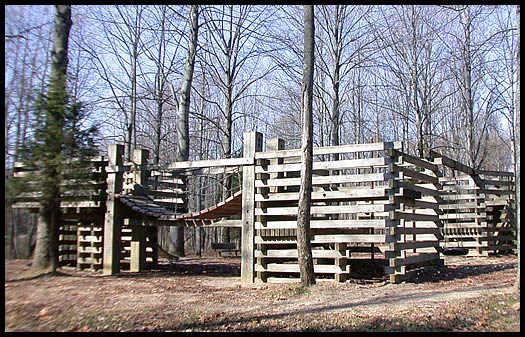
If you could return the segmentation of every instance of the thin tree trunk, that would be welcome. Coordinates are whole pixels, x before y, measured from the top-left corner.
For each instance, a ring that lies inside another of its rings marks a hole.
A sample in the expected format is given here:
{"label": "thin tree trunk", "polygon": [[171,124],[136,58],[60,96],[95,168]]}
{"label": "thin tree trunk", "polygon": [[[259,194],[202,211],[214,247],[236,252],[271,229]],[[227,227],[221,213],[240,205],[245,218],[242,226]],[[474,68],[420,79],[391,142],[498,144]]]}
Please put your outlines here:
{"label": "thin tree trunk", "polygon": [[515,283],[515,287],[519,292],[520,286],[520,5],[517,5],[517,10],[516,10],[518,30],[517,49],[517,81],[516,104],[516,116],[515,147],[516,161],[515,172],[516,206],[516,215],[517,237],[518,266],[517,271],[517,275]]}
{"label": "thin tree trunk", "polygon": [[297,222],[297,239],[298,259],[300,271],[301,285],[308,286],[316,283],[313,264],[310,237],[310,221],[312,178],[313,152],[313,122],[312,118],[314,51],[314,12],[313,5],[304,5],[304,55],[302,97],[302,138],[301,157],[302,161],[301,172],[301,183],[299,195],[299,200]]}
{"label": "thin tree trunk", "polygon": [[[198,28],[198,5],[192,5],[190,12],[190,38],[188,44],[187,56],[185,64],[183,80],[182,80],[177,119],[177,131],[178,145],[176,155],[176,161],[187,161],[189,157],[189,115],[191,87],[195,62],[195,58],[197,46]],[[184,226],[170,227],[170,236],[173,240],[173,253],[179,256],[185,256],[184,245]]]}

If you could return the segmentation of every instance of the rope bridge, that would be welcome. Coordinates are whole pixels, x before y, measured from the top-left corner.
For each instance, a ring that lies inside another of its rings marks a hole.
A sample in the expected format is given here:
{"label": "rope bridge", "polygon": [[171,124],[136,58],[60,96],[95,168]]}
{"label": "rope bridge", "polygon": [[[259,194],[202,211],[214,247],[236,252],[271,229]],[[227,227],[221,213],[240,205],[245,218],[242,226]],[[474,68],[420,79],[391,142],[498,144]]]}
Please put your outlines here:
{"label": "rope bridge", "polygon": [[[137,150],[134,160],[119,167],[115,166],[115,173],[122,174],[122,188],[114,190],[113,196],[124,205],[139,214],[151,217],[165,225],[169,222],[173,225],[183,222],[187,225],[192,223],[196,224],[195,220],[208,221],[232,216],[241,213],[242,205],[242,190],[240,190],[240,167],[254,163],[246,158],[235,158],[181,162],[172,163],[165,166],[153,165],[147,165],[147,154],[142,155],[141,150]],[[221,195],[232,195],[217,203],[217,197]],[[210,207],[202,206],[203,201]],[[236,177],[236,183],[231,183]],[[197,211],[187,211],[192,208]],[[191,208],[189,203],[194,202]]]}
{"label": "rope bridge", "polygon": [[197,212],[193,212],[182,214],[178,214],[159,205],[150,198],[146,196],[141,196],[121,194],[115,194],[115,197],[131,209],[141,214],[154,217],[162,221],[177,221],[213,219],[232,216],[241,212],[242,204],[242,191],[238,191],[233,195],[220,203]]}

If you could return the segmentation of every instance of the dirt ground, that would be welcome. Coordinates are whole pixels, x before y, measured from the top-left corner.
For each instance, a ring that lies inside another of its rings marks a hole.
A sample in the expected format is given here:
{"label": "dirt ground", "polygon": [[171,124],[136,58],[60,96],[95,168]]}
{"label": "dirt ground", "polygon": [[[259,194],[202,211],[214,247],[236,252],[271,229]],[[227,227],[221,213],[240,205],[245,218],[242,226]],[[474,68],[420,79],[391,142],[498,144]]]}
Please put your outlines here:
{"label": "dirt ground", "polygon": [[393,285],[383,281],[367,282],[352,280],[343,283],[323,282],[308,288],[303,288],[296,284],[240,284],[240,258],[186,257],[176,262],[162,261],[156,269],[134,274],[127,273],[111,276],[63,268],[56,275],[31,275],[29,260],[5,260],[5,331],[332,331],[520,331],[520,296],[512,288],[516,273],[517,261],[516,256],[498,256],[485,258],[463,257],[446,257],[444,266],[425,271],[409,282]]}

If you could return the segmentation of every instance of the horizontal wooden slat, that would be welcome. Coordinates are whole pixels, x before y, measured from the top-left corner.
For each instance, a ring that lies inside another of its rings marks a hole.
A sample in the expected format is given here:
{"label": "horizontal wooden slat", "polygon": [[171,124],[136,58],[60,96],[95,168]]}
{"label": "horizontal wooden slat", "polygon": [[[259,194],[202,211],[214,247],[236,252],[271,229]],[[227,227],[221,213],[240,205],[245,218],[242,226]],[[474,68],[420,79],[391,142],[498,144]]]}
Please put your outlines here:
{"label": "horizontal wooden slat", "polygon": [[[402,142],[380,142],[378,143],[356,144],[351,145],[329,146],[327,147],[313,148],[313,154],[314,156],[338,153],[369,152],[372,151],[378,151],[392,149],[402,149]],[[292,157],[301,157],[301,149],[293,149],[291,150],[285,150],[262,152],[258,152],[254,155],[256,159],[268,159]]]}
{"label": "horizontal wooden slat", "polygon": [[[331,228],[346,229],[371,228],[386,228],[388,220],[381,219],[359,220],[316,220],[312,219],[310,222],[310,227],[313,229],[327,229]],[[297,221],[267,221],[264,225],[260,222],[256,222],[255,227],[257,229],[265,228],[276,229],[296,229]]]}
{"label": "horizontal wooden slat", "polygon": [[[298,258],[298,254],[297,249],[286,249],[280,250],[270,249],[263,252],[259,250],[255,250],[255,257],[260,258]],[[312,249],[312,258],[341,258],[345,257],[341,252],[334,250],[326,250]]]}
{"label": "horizontal wooden slat", "polygon": [[[327,200],[335,200],[333,199],[342,200],[362,199],[371,198],[379,198],[387,196],[386,188],[369,188],[339,188],[342,190],[332,191],[313,191],[311,195],[312,201]],[[298,200],[299,192],[281,192],[279,193],[273,193],[261,194],[259,193],[255,195],[255,201],[263,202],[266,201],[294,201]]]}
{"label": "horizontal wooden slat", "polygon": [[411,184],[403,181],[395,181],[394,183],[394,187],[397,187],[404,188],[412,190],[416,192],[419,192],[425,195],[436,196],[440,196],[440,192],[438,190],[432,189],[418,185]]}
{"label": "horizontal wooden slat", "polygon": [[438,184],[439,182],[438,178],[425,174],[421,172],[418,172],[411,168],[407,167],[398,166],[396,165],[394,170],[403,173],[403,175],[417,179],[434,184]]}
{"label": "horizontal wooden slat", "polygon": [[414,249],[428,247],[438,247],[439,245],[439,241],[435,240],[437,241],[417,241],[411,242],[395,243],[391,243],[391,245],[394,245],[397,251],[410,249]]}
{"label": "horizontal wooden slat", "polygon": [[[386,173],[377,173],[379,174],[357,175],[349,175],[327,176],[312,176],[312,186],[332,184],[351,183],[357,183],[359,182],[364,183],[369,182],[384,181],[388,179],[390,175]],[[255,187],[259,188],[275,186],[297,186],[301,184],[301,178],[299,177],[297,178],[288,178],[266,179],[257,179],[255,182]]]}
{"label": "horizontal wooden slat", "polygon": [[[391,236],[386,235],[382,234],[327,234],[325,235],[319,234],[312,236],[311,243],[315,244],[328,243],[385,243],[392,240]],[[296,239],[284,239],[280,240],[270,239],[265,239],[260,236],[255,236],[254,242],[257,244],[275,244],[279,243],[286,244],[292,244],[296,243]]]}
{"label": "horizontal wooden slat", "polygon": [[[391,163],[390,158],[372,158],[368,159],[341,160],[335,161],[321,161],[313,162],[313,170],[337,170],[355,168],[364,168],[385,166]],[[301,169],[302,163],[295,163],[291,164],[281,164],[256,166],[256,173],[272,173],[300,171]],[[378,176],[363,174],[359,175],[365,181],[385,180],[382,176]],[[336,176],[331,176],[331,178],[336,178]]]}
{"label": "horizontal wooden slat", "polygon": [[417,166],[420,167],[428,169],[434,172],[438,172],[439,169],[438,166],[425,160],[402,152],[398,150],[394,150],[392,151],[394,156],[402,156],[404,162],[407,162]]}
{"label": "horizontal wooden slat", "polygon": [[[271,263],[264,266],[259,264],[255,264],[255,272],[282,272],[295,273],[299,273],[299,264],[283,264]],[[316,264],[314,267],[314,272],[317,273],[338,273],[336,274],[349,273],[345,270],[341,269],[341,267],[334,265],[320,265]]]}
{"label": "horizontal wooden slat", "polygon": [[176,162],[170,163],[167,167],[167,169],[174,170],[182,169],[199,168],[211,167],[222,166],[233,166],[254,165],[254,159],[249,157],[245,158],[243,157],[241,158],[231,158],[211,160],[190,161]]}
{"label": "horizontal wooden slat", "polygon": [[[383,204],[369,204],[365,205],[348,205],[326,206],[311,206],[311,214],[349,214],[353,213],[382,212],[387,212],[395,209],[395,205]],[[276,215],[296,215],[298,207],[270,207],[266,208],[255,208],[255,215],[259,216]]]}
{"label": "horizontal wooden slat", "polygon": [[400,258],[390,259],[390,267],[396,267],[419,263],[424,262],[435,260],[437,260],[440,258],[439,253],[425,253],[421,254],[410,256],[404,258]]}

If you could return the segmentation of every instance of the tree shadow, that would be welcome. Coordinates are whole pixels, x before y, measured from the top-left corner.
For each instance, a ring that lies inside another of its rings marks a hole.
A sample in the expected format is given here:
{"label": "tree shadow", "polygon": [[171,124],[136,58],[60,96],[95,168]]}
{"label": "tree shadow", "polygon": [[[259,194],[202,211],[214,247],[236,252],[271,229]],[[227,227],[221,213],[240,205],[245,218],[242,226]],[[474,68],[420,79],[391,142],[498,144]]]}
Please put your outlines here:
{"label": "tree shadow", "polygon": [[229,261],[219,262],[196,258],[185,258],[182,260],[171,262],[159,262],[157,265],[140,272],[122,272],[116,275],[117,277],[130,278],[171,277],[198,276],[221,277],[240,277],[240,260],[235,262]]}
{"label": "tree shadow", "polygon": [[417,271],[413,277],[405,282],[408,283],[423,283],[428,282],[433,283],[443,281],[450,281],[464,279],[470,277],[483,275],[509,269],[513,269],[517,267],[517,263],[493,263],[491,264],[465,265],[458,265],[428,266],[421,270]]}
{"label": "tree shadow", "polygon": [[36,273],[35,275],[23,276],[18,278],[8,279],[5,280],[5,283],[9,283],[18,282],[28,281],[40,279],[51,277],[69,277],[74,276],[60,271],[59,271],[50,271],[46,272]]}
{"label": "tree shadow", "polygon": [[[295,316],[319,313],[324,313],[332,311],[349,309],[387,303],[391,305],[401,304],[413,299],[430,299],[433,297],[465,292],[464,288],[455,290],[435,291],[426,294],[422,294],[418,292],[411,294],[404,293],[394,297],[389,295],[379,296],[369,299],[350,303],[346,303],[335,305],[323,305],[297,310],[286,311],[270,314],[235,314],[231,316],[210,318],[210,321],[201,321],[190,323],[183,323],[171,326],[155,329],[158,331],[177,331],[190,329],[205,330],[212,330],[229,326],[238,328],[244,331],[257,331],[280,330],[273,327],[264,325],[260,322],[283,319]],[[353,330],[365,331],[374,328],[390,325],[395,326],[395,320],[384,319],[380,318],[365,322]],[[481,286],[468,287],[472,291],[477,291],[485,288]],[[305,328],[300,330],[305,332],[309,328]],[[339,327],[331,327],[327,329],[336,329]],[[403,331],[401,326],[399,331]],[[438,324],[435,328],[439,328]]]}

